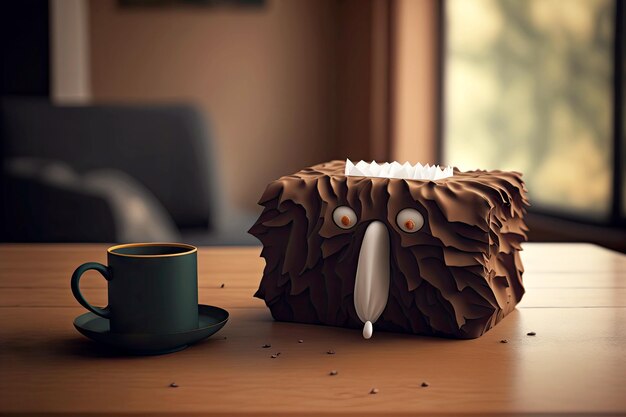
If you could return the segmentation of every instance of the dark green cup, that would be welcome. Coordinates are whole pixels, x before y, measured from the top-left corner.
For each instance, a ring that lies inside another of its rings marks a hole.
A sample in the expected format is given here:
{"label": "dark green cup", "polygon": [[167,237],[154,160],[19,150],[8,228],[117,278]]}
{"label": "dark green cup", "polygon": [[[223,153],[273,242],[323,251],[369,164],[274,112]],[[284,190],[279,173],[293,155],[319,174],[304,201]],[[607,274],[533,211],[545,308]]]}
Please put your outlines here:
{"label": "dark green cup", "polygon": [[[85,263],[77,268],[71,277],[71,286],[73,294],[80,304],[95,314],[110,320],[111,331],[117,333],[150,334],[162,334],[183,332],[198,329],[197,249],[191,245],[172,243],[139,243],[113,246],[107,250],[108,266],[93,262]],[[81,293],[79,286],[80,278],[84,272],[92,269],[98,271],[108,281],[108,307],[102,308],[93,306],[87,302]]]}

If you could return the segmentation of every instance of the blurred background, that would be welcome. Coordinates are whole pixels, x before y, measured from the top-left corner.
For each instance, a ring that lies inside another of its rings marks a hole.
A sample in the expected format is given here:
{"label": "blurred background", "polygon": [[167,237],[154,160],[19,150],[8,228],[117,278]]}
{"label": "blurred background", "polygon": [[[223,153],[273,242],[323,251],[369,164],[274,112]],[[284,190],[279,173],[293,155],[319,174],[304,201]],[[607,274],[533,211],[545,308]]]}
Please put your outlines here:
{"label": "blurred background", "polygon": [[0,240],[6,242],[121,242],[155,240],[180,240],[199,245],[257,244],[246,232],[259,213],[256,203],[269,181],[332,158],[449,164],[464,169],[503,169],[523,172],[532,204],[528,217],[531,241],[585,241],[626,252],[626,148],[623,123],[624,5],[616,0],[177,0],[26,0],[2,3],[2,68],[0,113],[1,169]]}

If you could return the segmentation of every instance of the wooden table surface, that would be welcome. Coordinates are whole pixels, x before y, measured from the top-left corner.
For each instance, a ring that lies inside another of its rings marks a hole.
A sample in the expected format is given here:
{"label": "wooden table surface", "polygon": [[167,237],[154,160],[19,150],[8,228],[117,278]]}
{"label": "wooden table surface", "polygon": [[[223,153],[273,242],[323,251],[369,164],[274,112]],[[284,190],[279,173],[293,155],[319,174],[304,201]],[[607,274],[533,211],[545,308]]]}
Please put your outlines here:
{"label": "wooden table surface", "polygon": [[[148,357],[116,356],[80,335],[72,326],[73,319],[84,311],[71,296],[68,279],[76,266],[86,261],[105,262],[105,245],[0,245],[0,414],[95,415],[266,415],[431,415],[473,415],[587,414],[626,415],[626,256],[587,244],[526,244],[524,253],[526,296],[516,310],[480,339],[460,341],[377,332],[371,340],[363,340],[359,330],[274,322],[262,301],[252,297],[264,267],[257,248],[203,248],[199,250],[199,302],[224,307],[232,314],[226,327],[211,338],[175,354]],[[82,281],[88,301],[106,304],[105,282],[92,271]],[[282,354],[274,360],[269,356],[278,351]],[[368,394],[373,387],[380,392]]]}

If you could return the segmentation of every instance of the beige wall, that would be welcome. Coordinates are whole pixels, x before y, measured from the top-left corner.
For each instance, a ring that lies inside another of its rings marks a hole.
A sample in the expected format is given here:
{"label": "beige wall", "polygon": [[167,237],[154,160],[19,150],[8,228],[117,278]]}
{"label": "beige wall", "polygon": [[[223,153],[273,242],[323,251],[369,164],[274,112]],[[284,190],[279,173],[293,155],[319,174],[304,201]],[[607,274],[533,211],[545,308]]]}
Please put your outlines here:
{"label": "beige wall", "polygon": [[89,38],[87,16],[88,3],[84,0],[50,0],[49,4],[50,10],[50,38],[51,58],[50,62],[51,90],[52,100],[58,104],[76,104],[85,103],[90,100],[89,59],[88,42]]}
{"label": "beige wall", "polygon": [[120,8],[115,0],[93,0],[89,3],[90,59],[92,97],[95,102],[110,101],[138,102],[182,100],[194,102],[204,110],[211,124],[221,164],[226,165],[223,178],[230,200],[241,206],[254,207],[266,184],[276,177],[293,172],[305,166],[335,157],[335,75],[336,3],[324,0],[268,0],[263,8],[207,8],[199,7],[159,8]]}
{"label": "beige wall", "polygon": [[392,5],[392,42],[393,46],[391,76],[391,112],[390,123],[392,127],[390,135],[391,143],[391,158],[402,162],[409,161],[433,164],[443,162],[438,160],[437,150],[438,130],[437,116],[439,104],[437,86],[439,71],[437,64],[437,56],[439,0],[395,0]]}

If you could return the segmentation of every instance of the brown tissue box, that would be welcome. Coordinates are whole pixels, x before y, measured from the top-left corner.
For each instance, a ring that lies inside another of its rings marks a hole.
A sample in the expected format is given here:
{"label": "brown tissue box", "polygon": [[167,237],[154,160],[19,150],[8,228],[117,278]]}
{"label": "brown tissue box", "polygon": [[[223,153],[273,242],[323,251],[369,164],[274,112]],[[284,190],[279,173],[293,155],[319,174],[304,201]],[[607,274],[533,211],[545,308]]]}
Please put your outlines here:
{"label": "brown tissue box", "polygon": [[[376,330],[390,331],[458,338],[476,338],[491,328],[513,310],[524,294],[522,279],[523,268],[519,253],[527,231],[523,218],[528,201],[520,173],[482,170],[463,172],[454,169],[454,176],[433,181],[389,178],[346,176],[344,161],[330,161],[271,182],[259,202],[265,209],[249,232],[262,242],[266,266],[256,297],[264,299],[275,320],[359,328],[365,326],[355,307],[355,289],[357,269],[371,273],[373,284],[365,287],[366,292],[380,289],[379,277],[388,289],[384,309],[373,325]],[[376,249],[361,251],[367,232],[369,243]],[[374,222],[379,230],[370,232]]]}

